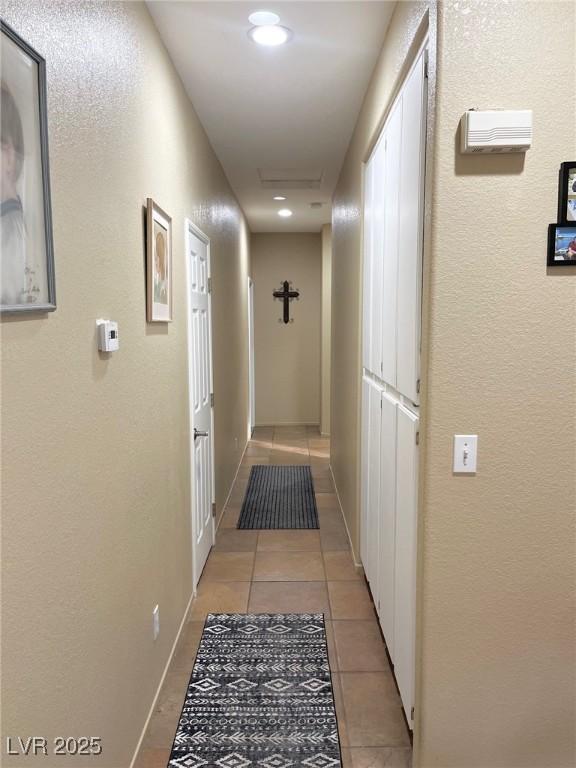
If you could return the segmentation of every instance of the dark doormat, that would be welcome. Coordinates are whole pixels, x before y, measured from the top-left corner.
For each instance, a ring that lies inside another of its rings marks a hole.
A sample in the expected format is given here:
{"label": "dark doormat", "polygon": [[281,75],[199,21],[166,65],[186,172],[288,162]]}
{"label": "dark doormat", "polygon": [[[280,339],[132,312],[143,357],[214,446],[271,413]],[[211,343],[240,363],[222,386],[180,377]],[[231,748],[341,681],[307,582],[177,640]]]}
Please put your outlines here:
{"label": "dark doormat", "polygon": [[237,527],[241,529],[319,529],[318,515],[310,466],[257,465],[252,467],[250,477]]}
{"label": "dark doormat", "polygon": [[323,614],[208,614],[168,764],[172,768],[341,768],[341,757]]}

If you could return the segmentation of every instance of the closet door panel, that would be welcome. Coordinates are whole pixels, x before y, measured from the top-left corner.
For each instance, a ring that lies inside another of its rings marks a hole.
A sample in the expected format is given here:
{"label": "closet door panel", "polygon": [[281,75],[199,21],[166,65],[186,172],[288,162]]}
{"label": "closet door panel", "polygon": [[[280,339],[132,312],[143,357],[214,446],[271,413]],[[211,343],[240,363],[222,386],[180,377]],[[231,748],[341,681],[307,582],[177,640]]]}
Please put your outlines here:
{"label": "closet door panel", "polygon": [[369,395],[370,402],[369,453],[368,505],[367,514],[368,521],[367,530],[367,559],[368,569],[365,574],[369,582],[373,598],[376,604],[378,600],[378,580],[380,524],[380,473],[381,469],[380,452],[381,418],[381,389],[371,383]]}
{"label": "closet door panel", "polygon": [[379,575],[379,594],[378,611],[381,625],[389,653],[393,662],[395,657],[394,636],[395,526],[396,478],[397,404],[386,393],[382,395],[381,432],[381,450],[380,512]]}
{"label": "closet door panel", "polygon": [[385,152],[384,174],[386,179],[382,208],[384,216],[381,289],[382,293],[381,332],[382,379],[396,388],[397,384],[397,289],[399,238],[399,204],[402,119],[402,97],[400,97],[392,111],[387,122],[384,136]]}
{"label": "closet door panel", "polygon": [[394,626],[394,657],[395,673],[407,719],[410,724],[414,693],[415,641],[416,565],[417,527],[418,450],[416,443],[419,421],[418,416],[401,405],[397,405],[397,433],[395,573]]}
{"label": "closet door panel", "polygon": [[365,377],[363,377],[362,384],[362,398],[361,453],[361,534],[360,551],[361,559],[366,572],[366,565],[368,558],[369,518],[368,512],[369,504],[369,436],[370,414],[370,381]]}
{"label": "closet door panel", "polygon": [[372,225],[373,229],[372,244],[372,271],[371,275],[372,285],[371,295],[372,299],[371,313],[372,317],[371,354],[371,371],[377,376],[383,379],[382,354],[383,314],[383,298],[382,294],[384,261],[385,211],[385,203],[387,183],[385,168],[386,154],[384,140],[382,136],[372,155],[373,172],[373,206]]}
{"label": "closet door panel", "polygon": [[421,308],[424,168],[425,150],[425,100],[424,53],[421,54],[403,89],[403,105],[399,223],[398,296],[397,313],[397,389],[414,402],[418,402],[417,382],[419,375]]}
{"label": "closet door panel", "polygon": [[362,354],[363,366],[366,370],[371,370],[370,354],[371,350],[371,337],[373,324],[371,315],[372,301],[372,263],[373,217],[373,163],[371,158],[366,165],[364,176],[364,208],[363,231],[363,342]]}

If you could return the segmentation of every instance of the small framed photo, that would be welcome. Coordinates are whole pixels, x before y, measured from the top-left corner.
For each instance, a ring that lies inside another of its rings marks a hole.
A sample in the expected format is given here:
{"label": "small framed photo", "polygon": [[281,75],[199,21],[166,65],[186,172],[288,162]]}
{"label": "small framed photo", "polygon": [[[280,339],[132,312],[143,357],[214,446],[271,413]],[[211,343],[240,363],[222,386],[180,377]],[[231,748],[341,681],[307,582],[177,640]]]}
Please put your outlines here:
{"label": "small framed photo", "polygon": [[558,222],[564,224],[576,223],[576,161],[562,163],[560,173],[560,177]]}
{"label": "small framed photo", "polygon": [[0,20],[0,60],[1,82],[0,103],[1,123],[0,282],[0,313],[45,312],[56,310],[56,303],[49,171],[45,60],[9,26]]}
{"label": "small framed photo", "polygon": [[147,322],[168,322],[172,320],[172,243],[171,218],[149,197],[147,203],[146,239],[147,283]]}
{"label": "small framed photo", "polygon": [[576,266],[576,223],[568,225],[554,223],[549,225],[548,238],[548,255],[547,262],[548,266]]}

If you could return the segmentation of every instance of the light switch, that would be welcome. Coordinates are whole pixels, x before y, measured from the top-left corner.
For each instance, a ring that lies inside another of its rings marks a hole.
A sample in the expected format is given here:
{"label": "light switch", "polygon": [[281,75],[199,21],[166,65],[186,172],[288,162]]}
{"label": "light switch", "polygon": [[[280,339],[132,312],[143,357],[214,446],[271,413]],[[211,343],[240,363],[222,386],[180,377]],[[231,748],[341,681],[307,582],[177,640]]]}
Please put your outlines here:
{"label": "light switch", "polygon": [[465,473],[470,474],[476,472],[477,462],[477,455],[478,435],[454,435],[453,473]]}

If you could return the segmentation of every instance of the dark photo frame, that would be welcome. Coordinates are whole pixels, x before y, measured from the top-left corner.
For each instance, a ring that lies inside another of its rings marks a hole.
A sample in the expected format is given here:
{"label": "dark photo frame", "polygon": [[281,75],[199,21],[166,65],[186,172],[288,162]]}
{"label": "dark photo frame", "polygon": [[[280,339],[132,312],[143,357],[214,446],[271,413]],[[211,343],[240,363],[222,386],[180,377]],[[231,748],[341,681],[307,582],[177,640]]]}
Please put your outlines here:
{"label": "dark photo frame", "polygon": [[576,161],[570,161],[561,164],[559,176],[558,213],[558,223],[567,225],[576,224]]}
{"label": "dark photo frame", "polygon": [[548,232],[548,246],[547,265],[557,267],[576,267],[576,221],[568,224],[561,224],[553,223],[549,225]]}
{"label": "dark photo frame", "polygon": [[0,313],[45,312],[56,310],[56,300],[48,146],[46,70],[45,59],[4,22],[0,20],[1,54],[2,172],[2,195],[0,214],[1,257],[0,262]]}

